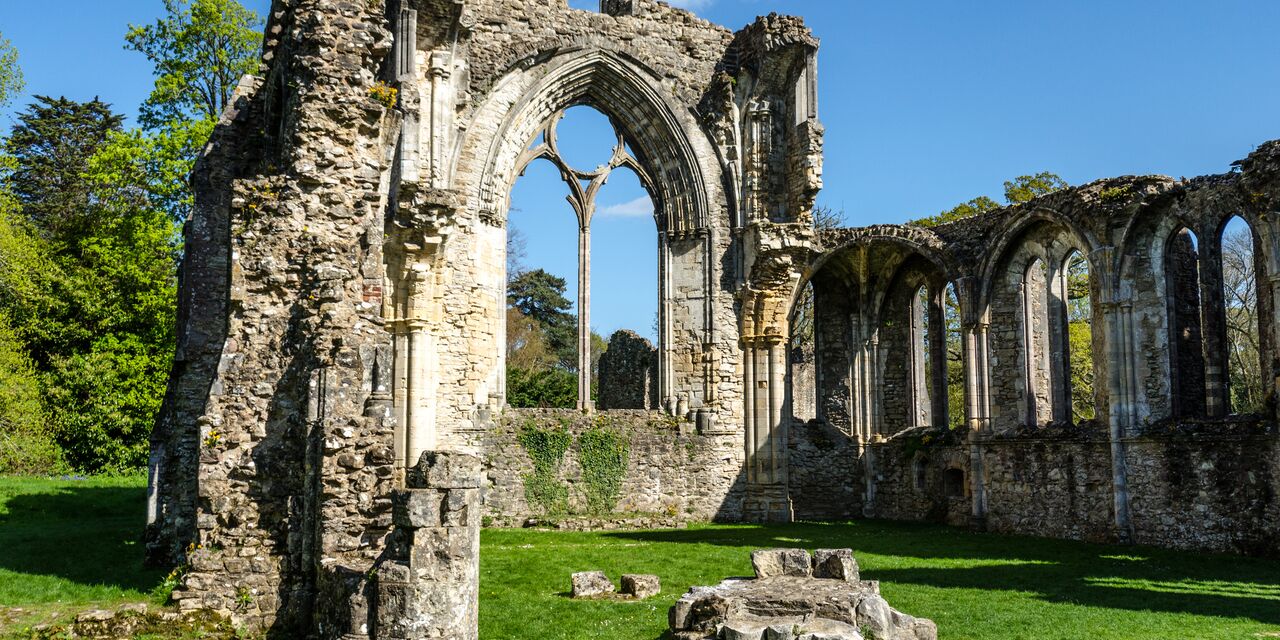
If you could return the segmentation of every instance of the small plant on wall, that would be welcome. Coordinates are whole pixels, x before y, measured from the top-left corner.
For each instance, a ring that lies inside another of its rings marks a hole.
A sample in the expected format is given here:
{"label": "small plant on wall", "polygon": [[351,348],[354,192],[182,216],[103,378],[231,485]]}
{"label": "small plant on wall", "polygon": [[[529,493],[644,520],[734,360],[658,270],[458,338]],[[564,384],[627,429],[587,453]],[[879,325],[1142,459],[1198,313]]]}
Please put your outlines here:
{"label": "small plant on wall", "polygon": [[599,515],[613,512],[619,499],[626,472],[629,455],[629,444],[625,434],[611,424],[607,418],[600,417],[578,437],[578,454],[589,513]]}
{"label": "small plant on wall", "polygon": [[543,428],[531,420],[525,422],[520,431],[518,441],[533,461],[534,471],[522,477],[526,499],[531,506],[542,511],[544,515],[560,515],[568,512],[568,488],[560,481],[559,474],[566,453],[572,443],[572,437],[565,425]]}

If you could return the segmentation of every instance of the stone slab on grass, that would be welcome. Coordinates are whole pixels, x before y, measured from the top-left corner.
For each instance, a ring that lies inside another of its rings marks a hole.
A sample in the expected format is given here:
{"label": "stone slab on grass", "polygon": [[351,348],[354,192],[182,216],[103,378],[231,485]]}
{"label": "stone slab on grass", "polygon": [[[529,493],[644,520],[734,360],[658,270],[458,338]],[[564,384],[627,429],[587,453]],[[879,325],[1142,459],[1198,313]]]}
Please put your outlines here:
{"label": "stone slab on grass", "polygon": [[661,591],[660,581],[659,577],[655,575],[637,574],[624,574],[621,578],[621,594],[638,599],[645,599],[658,595]]}
{"label": "stone slab on grass", "polygon": [[605,573],[600,571],[593,571],[589,572],[580,572],[572,574],[572,597],[580,599],[585,598],[596,598],[613,594],[615,590],[615,586]]}

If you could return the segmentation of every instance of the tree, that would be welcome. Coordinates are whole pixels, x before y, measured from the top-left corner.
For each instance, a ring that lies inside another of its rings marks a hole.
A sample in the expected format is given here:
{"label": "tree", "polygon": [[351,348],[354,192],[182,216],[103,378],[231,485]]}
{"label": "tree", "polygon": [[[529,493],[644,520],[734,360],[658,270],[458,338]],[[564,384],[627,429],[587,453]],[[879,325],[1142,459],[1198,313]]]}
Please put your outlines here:
{"label": "tree", "polygon": [[36,102],[23,111],[4,146],[15,162],[9,181],[22,212],[44,239],[51,241],[59,252],[76,254],[83,237],[100,223],[101,208],[95,200],[87,175],[89,159],[108,141],[110,134],[120,131],[124,117],[112,111],[110,105],[95,99],[89,102],[79,102],[60,97],[36,96]]}
{"label": "tree", "polygon": [[922,218],[911,223],[920,226],[930,227],[948,223],[967,218],[1000,208],[999,204],[987,196],[980,196],[969,201],[930,217]]}
{"label": "tree", "polygon": [[1265,412],[1266,393],[1261,364],[1261,357],[1254,248],[1252,232],[1245,224],[1240,227],[1226,230],[1222,243],[1222,268],[1224,299],[1226,315],[1227,359],[1229,378],[1229,389],[1232,412],[1241,414]]}
{"label": "tree", "polygon": [[[1008,206],[1027,202],[1033,199],[1069,187],[1068,183],[1058,176],[1050,172],[1043,171],[1032,175],[1020,176],[1011,181],[1004,182],[1005,199]],[[917,226],[932,227],[968,218],[1000,208],[999,204],[988,196],[979,196],[936,215],[915,220],[909,223]]]}
{"label": "tree", "polygon": [[1062,178],[1050,172],[1043,171],[1036,174],[1020,176],[1012,181],[1006,181],[1004,185],[1006,202],[1012,205],[1028,202],[1033,199],[1070,187]]}
{"label": "tree", "polygon": [[1077,422],[1094,419],[1096,415],[1096,403],[1094,393],[1095,378],[1093,352],[1093,322],[1088,261],[1080,253],[1073,253],[1067,265],[1067,293],[1069,369],[1071,384],[1071,397],[1072,417]]}
{"label": "tree", "polygon": [[173,220],[184,220],[193,202],[186,179],[198,154],[207,142],[217,120],[228,105],[241,78],[258,69],[262,19],[235,0],[165,0],[166,16],[147,26],[130,25],[126,38],[126,49],[141,52],[154,66],[155,84],[152,92],[140,108],[140,119],[144,130],[127,133],[132,140],[117,140],[122,147],[140,152],[133,160],[146,179],[137,181],[147,189],[153,202],[163,208]]}
{"label": "tree", "polygon": [[18,61],[18,50],[6,39],[0,34],[0,107],[7,106],[17,94],[21,92],[25,86],[24,76]]}
{"label": "tree", "polygon": [[564,295],[567,285],[566,280],[540,269],[520,273],[508,284],[508,304],[542,328],[547,345],[557,358],[561,368],[570,371],[577,371],[577,326],[576,316],[570,312],[571,303]]}
{"label": "tree", "polygon": [[257,70],[263,22],[259,16],[235,0],[164,0],[166,16],[147,26],[129,25],[126,49],[140,52],[154,65],[155,87],[140,109],[142,124],[149,130],[163,129],[178,121],[215,121],[229,104],[235,88],[242,77]]}

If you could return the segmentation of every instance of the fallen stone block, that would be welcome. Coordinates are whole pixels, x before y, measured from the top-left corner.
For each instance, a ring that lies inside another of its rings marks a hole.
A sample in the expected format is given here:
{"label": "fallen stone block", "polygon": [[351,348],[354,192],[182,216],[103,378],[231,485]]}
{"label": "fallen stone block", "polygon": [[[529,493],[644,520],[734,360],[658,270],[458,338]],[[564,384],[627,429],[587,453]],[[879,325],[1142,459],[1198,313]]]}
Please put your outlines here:
{"label": "fallen stone block", "polygon": [[661,591],[659,576],[654,575],[636,574],[624,574],[621,578],[622,594],[638,599],[644,599],[658,595]]}
{"label": "fallen stone block", "polygon": [[752,565],[757,579],[763,579],[783,576],[806,577],[811,576],[812,566],[812,561],[808,552],[803,549],[767,549],[753,551],[751,557]]}
{"label": "fallen stone block", "polygon": [[572,578],[572,598],[593,598],[615,593],[615,587],[605,573],[598,571],[573,573]]}
{"label": "fallen stone block", "polygon": [[842,580],[849,582],[857,581],[859,577],[859,569],[856,561],[853,556],[851,549],[817,549],[813,555],[813,578]]}

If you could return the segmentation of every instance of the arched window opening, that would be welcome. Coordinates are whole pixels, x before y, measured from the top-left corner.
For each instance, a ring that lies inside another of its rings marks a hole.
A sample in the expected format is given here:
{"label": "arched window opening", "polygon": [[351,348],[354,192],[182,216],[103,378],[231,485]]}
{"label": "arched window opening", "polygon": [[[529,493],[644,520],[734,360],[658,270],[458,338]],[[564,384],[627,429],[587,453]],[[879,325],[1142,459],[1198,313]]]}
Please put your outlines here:
{"label": "arched window opening", "polygon": [[590,300],[592,328],[593,397],[600,409],[658,409],[660,402],[657,344],[660,332],[658,274],[658,242],[653,203],[638,175],[629,168],[621,167],[614,171],[599,192],[591,227],[591,283]]}
{"label": "arched window opening", "polygon": [[965,474],[963,470],[954,468],[949,468],[944,473],[944,492],[947,498],[961,498],[965,497],[966,491],[966,485]]}
{"label": "arched window opening", "polygon": [[788,350],[788,368],[790,380],[791,416],[795,419],[806,422],[818,417],[817,404],[817,346],[814,285],[811,281],[806,283],[797,299],[790,322],[791,334]]}
{"label": "arched window opening", "polygon": [[1228,398],[1231,412],[1241,414],[1261,412],[1264,408],[1265,389],[1261,365],[1262,351],[1259,329],[1257,272],[1252,228],[1239,216],[1232,218],[1223,228],[1221,240],[1223,299],[1225,315],[1226,353]]}
{"label": "arched window opening", "polygon": [[1192,231],[1183,226],[1172,233],[1167,242],[1164,261],[1165,291],[1167,304],[1169,336],[1171,410],[1175,417],[1201,416],[1205,409],[1205,366],[1203,350],[1203,329],[1201,313],[1199,240]]}
{"label": "arched window opening", "polygon": [[1079,251],[1073,251],[1066,260],[1062,272],[1065,281],[1063,287],[1066,305],[1066,337],[1068,376],[1063,376],[1069,383],[1068,400],[1070,404],[1072,421],[1076,423],[1094,419],[1096,415],[1094,360],[1093,356],[1092,303],[1090,273],[1088,260]]}
{"label": "arched window opening", "polygon": [[578,227],[575,212],[565,200],[566,188],[558,169],[549,160],[535,160],[513,186],[508,216],[507,261],[506,392],[508,405],[517,408],[574,408],[577,400],[577,311],[574,293],[577,285],[576,242]]}
{"label": "arched window opening", "polygon": [[[508,370],[506,394],[511,407],[592,407],[599,396],[599,376],[608,343],[594,328],[603,325],[610,336],[616,333],[627,344],[610,368],[619,389],[609,399],[610,408],[656,408],[659,372],[658,351],[653,345],[662,329],[658,320],[657,238],[652,203],[640,177],[644,172],[607,116],[587,106],[576,106],[552,116],[535,137],[522,158],[524,172],[512,190],[508,242]],[[647,281],[634,277],[645,270],[656,275]],[[564,245],[576,236],[576,252]],[[528,264],[511,263],[523,254]],[[526,218],[525,209],[537,214]]]}
{"label": "arched window opening", "polygon": [[944,305],[946,341],[945,350],[947,414],[947,427],[954,430],[962,428],[965,424],[965,374],[963,356],[963,344],[960,309],[954,283],[948,283],[944,292]]}
{"label": "arched window opening", "polygon": [[910,381],[912,393],[911,414],[911,427],[932,426],[932,370],[930,356],[930,337],[929,322],[930,302],[928,288],[922,284],[913,295],[909,308],[910,346]]}
{"label": "arched window opening", "polygon": [[1052,421],[1051,374],[1050,367],[1050,327],[1048,307],[1048,285],[1049,277],[1047,265],[1042,259],[1035,259],[1025,271],[1021,287],[1022,307],[1021,322],[1023,369],[1023,423],[1030,425],[1044,424]]}
{"label": "arched window opening", "polygon": [[913,470],[914,486],[917,491],[924,491],[927,485],[927,462],[925,458],[921,457],[917,457],[913,464]]}

